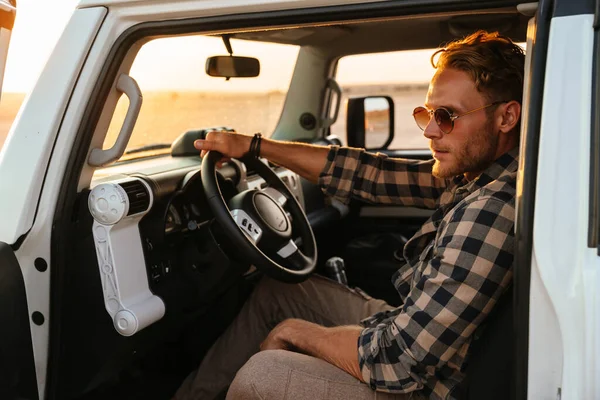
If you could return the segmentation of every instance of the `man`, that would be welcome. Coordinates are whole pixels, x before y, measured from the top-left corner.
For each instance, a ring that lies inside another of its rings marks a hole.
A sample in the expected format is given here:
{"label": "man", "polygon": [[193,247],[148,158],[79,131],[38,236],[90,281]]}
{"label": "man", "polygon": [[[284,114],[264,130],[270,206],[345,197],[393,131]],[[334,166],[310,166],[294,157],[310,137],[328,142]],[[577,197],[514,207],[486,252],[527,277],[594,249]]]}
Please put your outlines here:
{"label": "man", "polygon": [[[287,285],[264,278],[233,323],[211,349],[196,373],[189,376],[176,397],[188,399],[212,398],[224,390],[233,378],[227,399],[372,399],[445,398],[464,377],[463,370],[474,330],[482,322],[511,281],[514,244],[515,191],[524,64],[524,52],[508,38],[480,31],[437,51],[431,58],[436,71],[430,83],[425,106],[414,109],[415,120],[430,142],[434,160],[416,161],[390,158],[356,149],[333,146],[327,147],[262,140],[259,154],[319,184],[325,193],[346,202],[352,197],[374,203],[397,204],[435,209],[434,214],[405,246],[404,255],[407,262],[392,278],[403,304],[397,308],[316,275],[300,285]],[[239,158],[250,150],[252,136],[227,133],[213,133],[195,145],[203,154],[213,149],[228,157]]]}

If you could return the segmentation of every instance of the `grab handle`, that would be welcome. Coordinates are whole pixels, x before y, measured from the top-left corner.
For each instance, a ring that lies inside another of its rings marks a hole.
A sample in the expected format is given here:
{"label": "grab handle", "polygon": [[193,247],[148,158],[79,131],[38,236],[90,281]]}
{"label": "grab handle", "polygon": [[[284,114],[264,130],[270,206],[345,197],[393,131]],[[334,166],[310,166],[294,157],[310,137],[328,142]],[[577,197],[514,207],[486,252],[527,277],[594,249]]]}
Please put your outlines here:
{"label": "grab handle", "polygon": [[104,150],[99,148],[94,148],[91,152],[88,161],[89,165],[95,167],[104,166],[118,160],[124,153],[135,125],[142,105],[143,97],[140,89],[137,83],[133,78],[126,74],[121,74],[116,85],[116,89],[127,96],[129,100],[129,106],[122,126],[118,136],[113,146],[109,149]]}

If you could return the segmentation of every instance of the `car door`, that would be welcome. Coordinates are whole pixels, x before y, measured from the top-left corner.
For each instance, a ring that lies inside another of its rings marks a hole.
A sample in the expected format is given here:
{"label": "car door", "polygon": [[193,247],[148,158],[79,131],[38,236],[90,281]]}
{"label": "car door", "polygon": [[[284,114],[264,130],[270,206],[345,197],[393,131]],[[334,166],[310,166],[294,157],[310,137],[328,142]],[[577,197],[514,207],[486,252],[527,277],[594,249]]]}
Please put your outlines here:
{"label": "car door", "polygon": [[[518,249],[525,249],[517,253],[515,281],[517,354],[527,354],[528,358],[520,357],[517,366],[517,387],[527,389],[527,398],[597,399],[600,395],[598,383],[598,294],[600,260],[598,256],[598,209],[599,134],[598,103],[598,18],[600,10],[597,2],[558,0],[540,2],[533,51],[529,119],[525,139],[527,149],[523,160],[523,185],[517,222]],[[533,174],[535,182],[529,179]]]}
{"label": "car door", "polygon": [[[5,399],[21,398],[34,399],[38,398],[27,304],[24,282],[21,268],[15,256],[13,247],[0,241],[0,325],[3,329],[0,329],[0,398]],[[2,84],[11,35],[16,15],[16,2],[12,0],[0,0],[0,95],[2,90]]]}

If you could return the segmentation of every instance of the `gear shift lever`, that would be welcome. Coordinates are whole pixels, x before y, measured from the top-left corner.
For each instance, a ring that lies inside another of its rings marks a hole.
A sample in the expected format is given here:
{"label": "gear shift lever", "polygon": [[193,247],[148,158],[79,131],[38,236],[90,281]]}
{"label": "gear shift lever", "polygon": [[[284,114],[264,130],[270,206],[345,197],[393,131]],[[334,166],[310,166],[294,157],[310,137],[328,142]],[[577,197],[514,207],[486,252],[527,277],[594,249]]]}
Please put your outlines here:
{"label": "gear shift lever", "polygon": [[348,286],[348,283],[345,270],[345,264],[344,260],[340,257],[332,257],[326,261],[325,266],[326,271],[329,278],[338,282],[344,285]]}

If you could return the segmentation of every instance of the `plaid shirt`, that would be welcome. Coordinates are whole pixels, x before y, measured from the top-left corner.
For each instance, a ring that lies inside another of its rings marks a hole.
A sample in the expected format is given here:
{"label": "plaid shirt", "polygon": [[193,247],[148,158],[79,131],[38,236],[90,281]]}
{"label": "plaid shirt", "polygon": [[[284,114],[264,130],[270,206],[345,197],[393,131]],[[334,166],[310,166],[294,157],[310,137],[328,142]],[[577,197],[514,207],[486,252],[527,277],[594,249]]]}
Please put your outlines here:
{"label": "plaid shirt", "polygon": [[372,203],[423,207],[437,210],[404,247],[404,256],[407,262],[391,279],[403,302],[399,308],[376,314],[362,321],[363,330],[358,341],[359,363],[363,378],[373,389],[394,393],[404,393],[417,391],[433,399],[449,399],[452,388],[464,378],[465,361],[474,331],[490,311],[511,280],[513,259],[516,179],[518,148],[514,149],[500,157],[477,178],[469,183],[463,176],[445,180],[431,176],[433,161],[418,161],[388,158],[382,154],[371,154],[359,149],[332,146],[319,182],[324,192],[346,203],[353,197]]}

